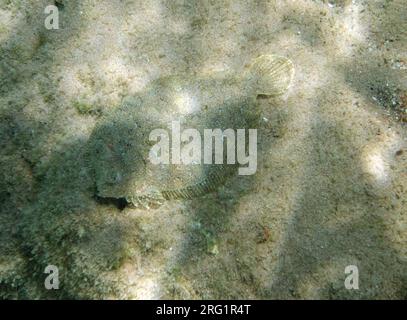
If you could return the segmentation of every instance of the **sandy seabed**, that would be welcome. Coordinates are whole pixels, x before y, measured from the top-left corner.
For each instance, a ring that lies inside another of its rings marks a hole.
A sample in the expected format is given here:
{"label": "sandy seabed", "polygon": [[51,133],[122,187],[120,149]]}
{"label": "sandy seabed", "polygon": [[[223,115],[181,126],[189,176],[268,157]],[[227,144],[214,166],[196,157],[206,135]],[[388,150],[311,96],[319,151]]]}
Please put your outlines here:
{"label": "sandy seabed", "polygon": [[[236,298],[257,299],[291,298],[312,299],[407,299],[407,7],[404,0],[362,1],[159,1],[113,0],[54,1],[59,9],[59,30],[46,30],[44,8],[53,1],[0,0],[0,298],[25,298],[224,299]],[[216,72],[243,73],[254,58],[272,53],[287,57],[295,64],[296,74],[288,93],[281,99],[258,99],[263,116],[259,133],[257,174],[249,177],[235,176],[216,192],[192,200],[170,201],[156,209],[135,209],[95,198],[94,181],[88,171],[83,151],[98,120],[119,105],[124,98],[143,91],[154,80],[171,75],[210,76]],[[56,265],[59,270],[59,290],[47,290],[44,286],[46,265]],[[345,268],[350,265],[358,266],[359,290],[345,289]]]}

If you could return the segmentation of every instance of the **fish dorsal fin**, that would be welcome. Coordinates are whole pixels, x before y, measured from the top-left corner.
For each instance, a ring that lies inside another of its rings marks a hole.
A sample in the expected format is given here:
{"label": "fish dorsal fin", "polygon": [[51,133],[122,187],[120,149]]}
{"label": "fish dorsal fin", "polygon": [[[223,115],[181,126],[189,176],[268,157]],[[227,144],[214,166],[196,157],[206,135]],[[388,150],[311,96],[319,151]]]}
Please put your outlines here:
{"label": "fish dorsal fin", "polygon": [[276,55],[263,55],[254,60],[249,70],[245,76],[249,87],[258,95],[278,96],[284,94],[287,90],[291,82],[294,75],[294,65],[289,59]]}

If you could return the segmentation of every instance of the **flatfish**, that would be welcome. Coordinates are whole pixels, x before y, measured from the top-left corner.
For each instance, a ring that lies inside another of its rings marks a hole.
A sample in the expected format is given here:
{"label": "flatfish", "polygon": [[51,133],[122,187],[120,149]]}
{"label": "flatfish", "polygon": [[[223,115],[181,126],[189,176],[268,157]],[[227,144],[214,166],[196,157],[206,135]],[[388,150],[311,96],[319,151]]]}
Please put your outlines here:
{"label": "flatfish", "polygon": [[[237,143],[233,134],[237,130],[245,130],[257,128],[261,114],[256,102],[257,95],[279,96],[286,92],[293,77],[294,67],[289,59],[275,55],[263,55],[253,61],[248,71],[243,74],[232,76],[216,75],[200,78],[184,76],[174,76],[162,78],[154,81],[140,94],[124,99],[123,103],[109,114],[103,116],[95,127],[90,139],[89,148],[90,164],[94,173],[97,197],[125,199],[128,204],[138,207],[148,207],[160,205],[166,200],[179,199],[189,199],[201,196],[214,191],[232,174],[236,174],[237,166],[236,162],[228,161],[229,151],[233,153]],[[224,153],[216,159],[215,150],[204,149],[216,141],[205,142],[205,130],[216,130],[222,133],[221,145]],[[195,147],[185,154],[192,157],[186,165],[179,152],[193,143]],[[244,139],[245,148],[249,139]],[[151,159],[154,154],[160,159]],[[199,154],[199,147],[204,151]]]}

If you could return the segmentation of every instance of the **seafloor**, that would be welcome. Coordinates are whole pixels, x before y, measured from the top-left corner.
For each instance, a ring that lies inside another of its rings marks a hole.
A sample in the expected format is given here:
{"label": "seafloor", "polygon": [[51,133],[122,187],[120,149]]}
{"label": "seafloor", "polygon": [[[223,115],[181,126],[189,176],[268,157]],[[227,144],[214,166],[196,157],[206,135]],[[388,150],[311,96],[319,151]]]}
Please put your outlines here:
{"label": "seafloor", "polygon": [[[220,298],[407,299],[407,6],[405,0],[370,1],[321,1],[210,1],[58,0],[60,30],[46,30],[44,9],[51,0],[0,0],[0,298],[121,298],[216,299]],[[210,77],[214,72],[242,73],[253,58],[270,53],[282,55],[294,61],[296,75],[287,95],[278,101],[263,98],[258,100],[262,111],[262,123],[259,133],[257,174],[249,177],[235,176],[216,192],[194,200],[170,201],[155,209],[134,209],[95,198],[94,182],[88,174],[83,150],[97,121],[120,104],[123,98],[141,92],[155,79],[176,74]],[[44,286],[46,265],[56,265],[59,270],[59,290],[47,290]],[[356,265],[359,271],[359,290],[345,289],[345,267]]]}

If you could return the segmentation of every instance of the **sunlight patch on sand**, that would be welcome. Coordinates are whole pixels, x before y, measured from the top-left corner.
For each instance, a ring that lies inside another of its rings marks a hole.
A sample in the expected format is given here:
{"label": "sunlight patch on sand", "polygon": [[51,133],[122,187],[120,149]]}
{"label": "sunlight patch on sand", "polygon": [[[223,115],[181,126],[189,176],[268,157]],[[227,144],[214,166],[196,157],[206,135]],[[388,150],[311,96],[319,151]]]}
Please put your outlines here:
{"label": "sunlight patch on sand", "polygon": [[151,275],[138,278],[134,286],[130,290],[130,296],[132,299],[143,300],[154,300],[160,298],[160,294],[161,288],[160,290],[159,280],[154,276]]}
{"label": "sunlight patch on sand", "polygon": [[197,112],[200,110],[200,105],[195,96],[186,91],[181,91],[183,92],[176,92],[174,95],[174,102],[178,109],[182,114],[189,114]]}
{"label": "sunlight patch on sand", "polygon": [[221,73],[228,72],[231,70],[230,66],[226,63],[218,60],[216,59],[208,59],[204,61],[203,60],[203,65],[199,71],[199,74],[204,75],[210,75],[216,73]]}
{"label": "sunlight patch on sand", "polygon": [[17,24],[18,20],[12,21],[13,20],[11,11],[1,10],[0,8],[0,43],[6,40],[14,29],[14,28]]}
{"label": "sunlight patch on sand", "polygon": [[380,189],[384,189],[390,185],[391,181],[391,165],[393,161],[395,152],[401,146],[401,138],[395,133],[388,133],[388,134],[380,138],[380,140],[374,140],[365,147],[362,153],[362,166],[370,181],[373,187]]}
{"label": "sunlight patch on sand", "polygon": [[164,25],[163,12],[162,4],[157,1],[150,1],[144,5],[141,6],[144,7],[137,10],[134,10],[131,14],[131,19],[134,23],[136,33],[147,32],[151,32]]}
{"label": "sunlight patch on sand", "polygon": [[352,4],[344,9],[344,13],[342,17],[338,22],[338,26],[341,31],[337,33],[336,38],[336,48],[338,54],[345,56],[351,56],[358,47],[360,45],[367,43],[368,30],[366,25],[362,23],[360,13],[362,10],[361,6],[356,4]]}

